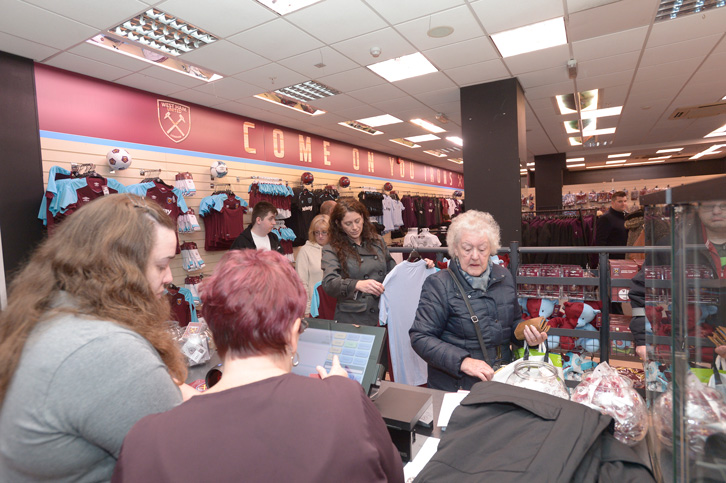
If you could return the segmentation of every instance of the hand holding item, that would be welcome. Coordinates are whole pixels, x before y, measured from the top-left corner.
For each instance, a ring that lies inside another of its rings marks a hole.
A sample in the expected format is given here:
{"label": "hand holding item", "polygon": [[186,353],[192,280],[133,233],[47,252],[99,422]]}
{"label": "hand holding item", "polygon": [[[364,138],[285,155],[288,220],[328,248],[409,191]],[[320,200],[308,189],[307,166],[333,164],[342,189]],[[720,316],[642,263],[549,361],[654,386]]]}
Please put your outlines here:
{"label": "hand holding item", "polygon": [[716,348],[715,350],[718,355],[722,357],[726,357],[726,345],[721,345],[717,347]]}
{"label": "hand holding item", "polygon": [[539,332],[534,326],[528,325],[524,327],[524,337],[527,343],[531,347],[535,347],[544,342],[547,338],[547,334],[545,331]]}
{"label": "hand holding item", "polygon": [[427,268],[432,269],[430,268],[435,268],[435,263],[433,260],[426,258],[424,258]]}
{"label": "hand holding item", "polygon": [[333,375],[342,376],[348,378],[348,372],[342,367],[341,367],[339,359],[337,355],[333,355],[333,361],[332,366],[330,372],[326,372],[325,368],[321,366],[316,366],[316,369],[321,379],[324,379],[330,376],[335,376]]}
{"label": "hand holding item", "polygon": [[361,280],[356,283],[355,289],[362,292],[377,296],[380,296],[384,291],[383,284],[375,280],[371,279]]}
{"label": "hand holding item", "polygon": [[494,374],[494,370],[486,362],[469,357],[466,357],[461,364],[461,371],[466,374],[480,379],[483,381],[491,380]]}

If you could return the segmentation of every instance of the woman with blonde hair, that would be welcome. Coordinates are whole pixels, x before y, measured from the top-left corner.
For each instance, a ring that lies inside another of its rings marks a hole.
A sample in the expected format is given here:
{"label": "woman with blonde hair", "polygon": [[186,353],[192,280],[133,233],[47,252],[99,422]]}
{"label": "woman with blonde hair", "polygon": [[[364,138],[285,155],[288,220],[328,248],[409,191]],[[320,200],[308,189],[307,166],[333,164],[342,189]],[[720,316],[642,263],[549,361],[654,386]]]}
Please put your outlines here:
{"label": "woman with blonde hair", "polygon": [[313,218],[308,231],[308,239],[303,247],[298,252],[295,263],[296,270],[302,281],[307,294],[307,303],[305,312],[306,316],[310,314],[310,306],[313,293],[313,289],[317,283],[322,281],[323,275],[323,271],[321,267],[322,249],[328,242],[329,219],[329,215],[318,215]]}
{"label": "woman with blonde hair", "polygon": [[167,329],[170,307],[163,295],[166,286],[172,279],[169,263],[176,253],[175,223],[159,206],[135,195],[114,194],[87,204],[62,223],[50,238],[43,242],[10,286],[9,305],[0,318],[0,473],[2,481],[109,481],[127,431],[143,416],[170,409],[183,401],[179,385],[187,376],[183,357]]}

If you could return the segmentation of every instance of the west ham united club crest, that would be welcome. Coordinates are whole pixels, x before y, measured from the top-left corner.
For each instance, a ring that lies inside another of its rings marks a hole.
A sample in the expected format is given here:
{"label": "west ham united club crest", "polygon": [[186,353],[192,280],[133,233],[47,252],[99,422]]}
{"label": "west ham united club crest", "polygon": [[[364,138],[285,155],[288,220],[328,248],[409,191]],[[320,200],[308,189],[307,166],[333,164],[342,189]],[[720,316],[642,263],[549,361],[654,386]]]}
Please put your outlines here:
{"label": "west ham united club crest", "polygon": [[159,124],[162,130],[168,138],[177,143],[183,141],[190,134],[191,128],[191,107],[174,102],[157,99],[157,109]]}

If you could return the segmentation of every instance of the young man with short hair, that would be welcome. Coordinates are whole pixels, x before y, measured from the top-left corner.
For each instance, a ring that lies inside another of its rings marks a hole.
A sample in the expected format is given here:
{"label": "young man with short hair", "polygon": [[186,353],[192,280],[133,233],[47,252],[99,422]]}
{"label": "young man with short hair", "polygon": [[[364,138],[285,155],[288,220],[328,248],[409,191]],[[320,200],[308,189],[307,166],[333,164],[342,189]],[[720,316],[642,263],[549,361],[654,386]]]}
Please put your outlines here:
{"label": "young man with short hair", "polygon": [[260,201],[254,207],[252,213],[252,221],[233,243],[230,249],[248,249],[273,250],[282,253],[278,238],[272,231],[276,224],[277,209],[270,202]]}

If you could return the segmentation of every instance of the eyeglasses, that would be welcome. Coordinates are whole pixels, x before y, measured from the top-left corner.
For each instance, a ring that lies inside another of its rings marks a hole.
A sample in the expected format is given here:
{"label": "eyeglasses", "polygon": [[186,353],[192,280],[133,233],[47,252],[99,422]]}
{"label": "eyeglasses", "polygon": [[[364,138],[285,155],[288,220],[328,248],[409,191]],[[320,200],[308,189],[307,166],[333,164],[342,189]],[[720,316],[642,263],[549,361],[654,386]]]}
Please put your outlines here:
{"label": "eyeglasses", "polygon": [[327,231],[313,231],[314,235],[319,236],[327,236],[329,232]]}
{"label": "eyeglasses", "polygon": [[700,204],[700,209],[706,211],[713,211],[717,206],[721,211],[726,211],[726,201],[723,201],[719,202],[704,202]]}
{"label": "eyeglasses", "polygon": [[309,322],[304,318],[302,318],[301,321],[299,330],[299,334],[302,334],[309,326]]}

